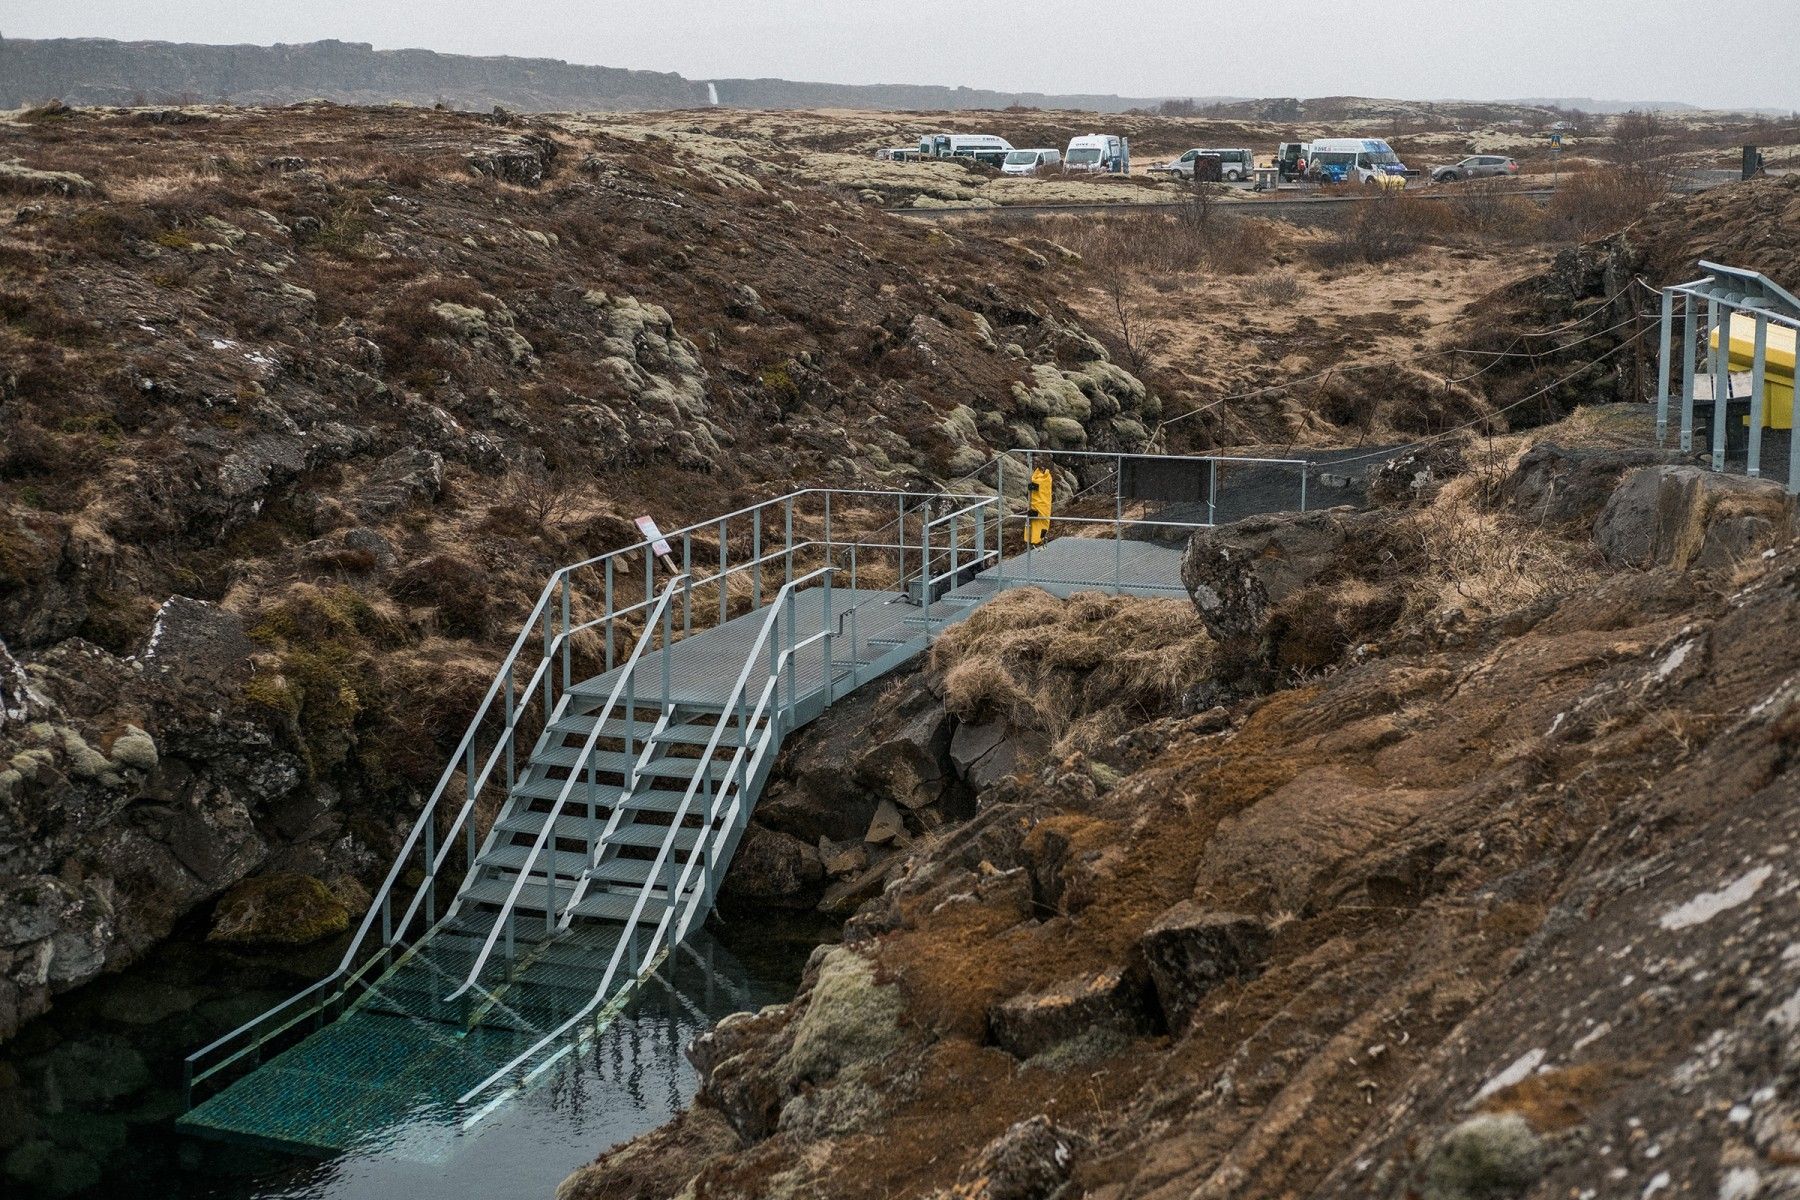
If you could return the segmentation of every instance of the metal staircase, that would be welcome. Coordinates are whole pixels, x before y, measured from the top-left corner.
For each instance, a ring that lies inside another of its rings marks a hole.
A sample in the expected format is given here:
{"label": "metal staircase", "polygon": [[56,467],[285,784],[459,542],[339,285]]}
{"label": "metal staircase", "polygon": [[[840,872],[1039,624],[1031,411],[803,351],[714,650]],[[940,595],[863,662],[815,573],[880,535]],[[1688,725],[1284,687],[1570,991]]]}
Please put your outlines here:
{"label": "metal staircase", "polygon": [[981,495],[805,490],[559,570],[549,582],[332,974],[188,1057],[189,1112],[182,1123],[195,1131],[333,1151],[421,1118],[467,1128],[603,1030],[638,985],[705,920],[785,736],[850,691],[917,655],[941,629],[1008,585],[1179,595],[1179,547],[1166,536],[1176,522],[1129,515],[1118,497],[1111,516],[1059,518],[1110,527],[1114,538],[1068,537],[1008,557],[1003,551],[1007,521],[1025,522],[1015,491],[1000,485]]}

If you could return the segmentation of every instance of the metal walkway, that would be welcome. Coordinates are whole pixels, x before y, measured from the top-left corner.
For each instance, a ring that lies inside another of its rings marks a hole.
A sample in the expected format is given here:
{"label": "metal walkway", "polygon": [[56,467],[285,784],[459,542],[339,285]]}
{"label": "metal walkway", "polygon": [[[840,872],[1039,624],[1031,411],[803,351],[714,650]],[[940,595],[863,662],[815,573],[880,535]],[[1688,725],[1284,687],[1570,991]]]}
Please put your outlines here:
{"label": "metal walkway", "polygon": [[[1018,452],[990,463],[992,482],[940,494],[803,490],[559,570],[550,580],[333,974],[188,1058],[191,1130],[335,1151],[430,1111],[467,1128],[600,1032],[636,988],[704,921],[784,738],[843,696],[911,659],[983,601],[1011,587],[1180,597],[1179,565],[1188,535],[1221,515],[1306,506],[1308,463],[1273,460]],[[1064,500],[1047,523],[1028,512],[1026,482],[1050,460]],[[1028,527],[1048,539],[1027,547]]]}

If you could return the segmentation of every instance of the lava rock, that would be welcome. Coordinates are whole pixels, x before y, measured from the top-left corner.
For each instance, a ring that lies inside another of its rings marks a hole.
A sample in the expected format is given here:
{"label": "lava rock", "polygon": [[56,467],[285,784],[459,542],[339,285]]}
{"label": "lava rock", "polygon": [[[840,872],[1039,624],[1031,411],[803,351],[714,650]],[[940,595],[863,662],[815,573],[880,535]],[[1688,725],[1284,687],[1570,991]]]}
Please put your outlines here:
{"label": "lava rock", "polygon": [[1111,968],[1070,979],[1045,990],[1018,995],[991,1007],[988,1016],[990,1036],[997,1045],[1021,1059],[1034,1057],[1052,1046],[1100,1027],[1135,1032],[1143,1025],[1137,987],[1122,968]]}
{"label": "lava rock", "polygon": [[240,881],[219,900],[207,941],[246,945],[304,945],[341,933],[348,927],[349,907],[322,882],[314,877],[293,872],[274,872]]}
{"label": "lava rock", "polygon": [[1084,1138],[1053,1123],[1047,1116],[1041,1114],[1015,1124],[987,1145],[961,1177],[953,1194],[961,1200],[1047,1200],[1067,1181],[1079,1154],[1087,1148]]}
{"label": "lava rock", "polygon": [[1257,974],[1266,956],[1271,936],[1266,924],[1256,918],[1240,914],[1205,910],[1192,900],[1181,902],[1162,914],[1142,935],[1139,945],[1147,966],[1154,991],[1171,1031],[1178,1033],[1186,1028],[1205,993],[1229,979]]}
{"label": "lava rock", "polygon": [[1767,549],[1794,531],[1795,503],[1776,481],[1713,472],[1690,466],[1656,466],[1635,470],[1615,489],[1595,525],[1595,540],[1608,561],[1616,565],[1639,567],[1663,565],[1682,570],[1726,569]]}

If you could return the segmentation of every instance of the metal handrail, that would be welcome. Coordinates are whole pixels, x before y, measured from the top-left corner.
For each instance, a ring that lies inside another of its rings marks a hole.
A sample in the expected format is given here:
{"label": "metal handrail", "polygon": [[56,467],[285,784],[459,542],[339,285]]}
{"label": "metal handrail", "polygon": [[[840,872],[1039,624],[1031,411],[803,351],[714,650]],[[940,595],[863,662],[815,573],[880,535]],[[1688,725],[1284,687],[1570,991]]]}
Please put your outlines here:
{"label": "metal handrail", "polygon": [[[666,586],[653,612],[598,715],[583,747],[581,757],[565,782],[551,811],[546,817],[527,860],[520,870],[465,980],[455,991],[444,997],[445,1002],[453,1001],[469,990],[475,983],[515,906],[544,847],[553,837],[555,824],[579,779],[580,766],[587,762],[630,677],[644,652],[654,638],[659,616],[666,614],[669,602],[679,587],[686,583],[687,576],[673,578]],[[548,872],[553,887],[554,868]]]}
{"label": "metal handrail", "polygon": [[[728,715],[740,704],[750,676],[779,621],[784,602],[800,586],[839,570],[830,564],[784,584],[769,606],[769,612],[747,652],[745,661],[712,734],[696,766],[694,776],[645,879],[593,999],[572,1017],[468,1090],[457,1102],[463,1107],[588,1016],[607,1000],[607,992],[629,947],[635,954],[635,936],[643,911],[658,883],[658,871],[667,858],[697,791],[706,777],[707,770],[728,722]],[[671,893],[657,932],[642,961],[647,961],[656,951],[655,937],[660,937],[678,896]],[[714,808],[725,790],[723,783],[715,796]],[[783,665],[796,647],[792,647],[779,660]],[[771,668],[773,677],[779,679],[780,665]],[[542,1064],[527,1078],[534,1078],[547,1064]],[[827,630],[807,641],[830,636]],[[704,837],[695,839],[697,846],[703,843]],[[748,725],[739,726],[747,736]]]}
{"label": "metal handrail", "polygon": [[[184,1077],[188,1087],[213,1075],[241,1056],[234,1054],[210,1068],[196,1072],[198,1062],[349,974],[379,912],[389,912],[393,889],[428,826],[435,820],[436,811],[456,771],[471,750],[504,684],[510,684],[527,637],[536,629],[553,600],[561,571],[550,577],[438,781],[334,970],[313,984],[193,1052],[184,1059]],[[384,950],[400,939],[454,844],[457,831],[524,714],[523,708],[513,712],[481,773],[480,782],[470,785],[468,798],[398,925],[392,925],[384,934]],[[524,690],[527,697],[534,694],[555,653],[548,649]],[[291,1027],[289,1023],[270,1033],[271,1037]],[[317,1012],[327,1000],[307,1011]],[[354,973],[360,975],[368,963]]]}

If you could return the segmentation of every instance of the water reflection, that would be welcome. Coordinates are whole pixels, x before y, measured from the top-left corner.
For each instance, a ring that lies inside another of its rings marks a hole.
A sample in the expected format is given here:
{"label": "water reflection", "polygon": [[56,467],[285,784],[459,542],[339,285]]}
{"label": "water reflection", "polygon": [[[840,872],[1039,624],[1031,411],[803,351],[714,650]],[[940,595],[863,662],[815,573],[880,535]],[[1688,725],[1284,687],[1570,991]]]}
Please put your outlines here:
{"label": "water reflection", "polygon": [[[180,1056],[283,989],[268,965],[220,964],[196,947],[174,948],[140,970],[96,986],[23,1035],[0,1059],[0,1191],[30,1199],[103,1194],[111,1200],[396,1200],[409,1197],[549,1196],[567,1174],[605,1149],[659,1124],[688,1104],[698,1081],[681,1047],[723,1015],[789,999],[811,946],[831,933],[812,925],[774,929],[746,924],[698,933],[605,1031],[559,1063],[549,1075],[465,1132],[444,1109],[421,1109],[400,1127],[376,1132],[353,1150],[323,1161],[176,1134]],[[135,1025],[115,1019],[122,1013],[155,1018]]]}

